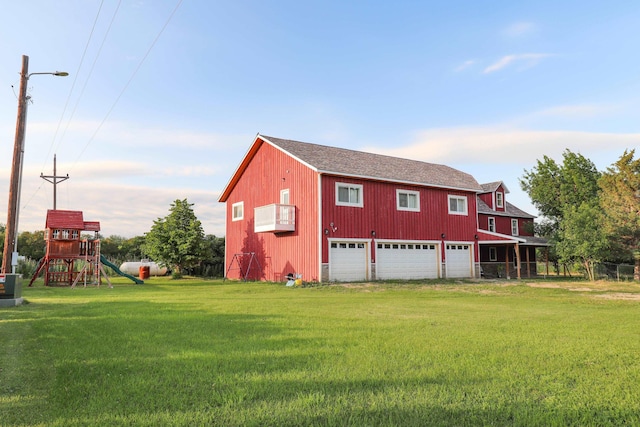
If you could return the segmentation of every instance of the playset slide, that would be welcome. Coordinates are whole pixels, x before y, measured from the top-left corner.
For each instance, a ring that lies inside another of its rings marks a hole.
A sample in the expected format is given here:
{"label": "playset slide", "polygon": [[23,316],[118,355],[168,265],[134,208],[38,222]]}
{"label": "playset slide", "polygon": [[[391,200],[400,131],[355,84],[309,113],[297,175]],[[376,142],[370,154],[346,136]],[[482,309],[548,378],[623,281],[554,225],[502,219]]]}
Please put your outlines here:
{"label": "playset slide", "polygon": [[133,281],[137,284],[144,284],[144,281],[136,277],[130,275],[121,271],[117,266],[110,262],[101,254],[100,257],[100,262],[105,265],[111,268],[115,273],[119,275],[127,278]]}

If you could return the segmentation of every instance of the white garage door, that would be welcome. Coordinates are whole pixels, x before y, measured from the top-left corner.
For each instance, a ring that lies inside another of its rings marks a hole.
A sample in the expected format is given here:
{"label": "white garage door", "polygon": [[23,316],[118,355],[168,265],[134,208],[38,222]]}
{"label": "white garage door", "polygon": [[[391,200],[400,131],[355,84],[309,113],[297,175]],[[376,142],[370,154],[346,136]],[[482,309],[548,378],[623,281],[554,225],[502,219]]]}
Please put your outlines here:
{"label": "white garage door", "polygon": [[362,281],[367,280],[368,274],[368,264],[367,243],[359,242],[331,242],[329,254],[329,279],[332,281]]}
{"label": "white garage door", "polygon": [[399,279],[413,279],[438,278],[438,263],[439,265],[437,245],[433,244],[410,242],[386,242],[377,244],[376,261],[376,278],[380,280]]}
{"label": "white garage door", "polygon": [[472,277],[472,269],[471,271],[472,262],[471,245],[465,244],[446,244],[446,278],[465,278]]}

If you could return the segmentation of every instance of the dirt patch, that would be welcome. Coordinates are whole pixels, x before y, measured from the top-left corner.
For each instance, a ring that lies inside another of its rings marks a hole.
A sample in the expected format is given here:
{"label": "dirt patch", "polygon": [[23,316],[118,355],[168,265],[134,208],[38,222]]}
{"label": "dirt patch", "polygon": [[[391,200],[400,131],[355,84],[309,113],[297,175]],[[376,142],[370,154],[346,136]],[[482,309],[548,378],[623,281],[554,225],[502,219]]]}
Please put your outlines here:
{"label": "dirt patch", "polygon": [[640,294],[628,293],[606,293],[608,294],[604,294],[594,295],[595,298],[598,298],[610,300],[621,300],[636,301],[640,301]]}

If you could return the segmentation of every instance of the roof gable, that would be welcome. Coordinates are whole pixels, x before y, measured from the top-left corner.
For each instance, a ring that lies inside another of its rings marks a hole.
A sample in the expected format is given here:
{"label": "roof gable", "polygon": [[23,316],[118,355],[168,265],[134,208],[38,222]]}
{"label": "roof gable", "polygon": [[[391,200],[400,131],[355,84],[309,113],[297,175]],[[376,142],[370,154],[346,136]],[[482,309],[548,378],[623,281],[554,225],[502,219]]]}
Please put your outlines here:
{"label": "roof gable", "polygon": [[268,136],[258,135],[256,139],[220,196],[219,201],[224,202],[262,143],[267,143],[291,156],[312,169],[319,173],[405,183],[431,186],[477,192],[482,192],[482,188],[472,176],[448,166],[347,149],[278,138]]}
{"label": "roof gable", "polygon": [[507,216],[517,218],[527,218],[532,219],[536,216],[527,213],[508,202],[505,203],[505,211],[496,211],[492,209],[479,197],[477,197],[477,204],[478,214],[484,214],[494,216]]}
{"label": "roof gable", "polygon": [[497,181],[495,182],[481,184],[483,194],[484,193],[491,193],[495,192],[500,188],[498,187],[502,186],[504,193],[508,194],[509,192],[508,188],[506,186],[503,181]]}
{"label": "roof gable", "polygon": [[48,210],[46,220],[46,229],[70,229],[83,230],[84,228],[83,211],[54,210]]}

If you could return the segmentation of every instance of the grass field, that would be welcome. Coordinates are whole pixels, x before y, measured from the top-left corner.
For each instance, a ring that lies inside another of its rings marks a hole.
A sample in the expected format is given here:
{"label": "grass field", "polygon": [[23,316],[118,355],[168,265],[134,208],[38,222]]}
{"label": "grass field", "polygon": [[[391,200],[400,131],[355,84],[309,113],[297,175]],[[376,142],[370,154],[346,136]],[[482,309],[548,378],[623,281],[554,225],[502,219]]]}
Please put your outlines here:
{"label": "grass field", "polygon": [[456,425],[539,426],[640,425],[640,285],[609,282],[520,282],[371,284],[301,288],[288,288],[280,284],[250,283],[153,278],[141,286],[118,280],[113,288],[26,288],[24,306],[0,310],[0,426],[191,426],[198,425],[323,426],[393,426]]}

